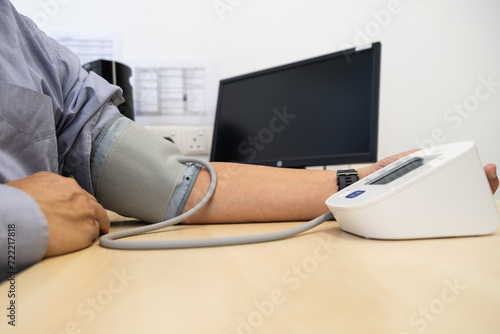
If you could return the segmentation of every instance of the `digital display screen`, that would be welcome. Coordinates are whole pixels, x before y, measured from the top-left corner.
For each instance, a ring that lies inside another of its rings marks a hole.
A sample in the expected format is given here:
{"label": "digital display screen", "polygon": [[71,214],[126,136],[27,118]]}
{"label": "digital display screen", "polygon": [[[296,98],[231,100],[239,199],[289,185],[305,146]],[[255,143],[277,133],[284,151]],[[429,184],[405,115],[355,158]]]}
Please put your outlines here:
{"label": "digital display screen", "polygon": [[424,164],[423,158],[417,157],[411,159],[405,163],[390,171],[389,171],[382,176],[372,181],[367,184],[371,184],[378,185],[387,184],[399,178],[416,169]]}
{"label": "digital display screen", "polygon": [[211,161],[237,162],[285,167],[300,167],[320,165],[346,164],[376,161],[378,130],[378,110],[380,63],[380,43],[374,43],[371,48],[359,51],[349,50],[298,62],[221,81],[215,122],[211,156]]}

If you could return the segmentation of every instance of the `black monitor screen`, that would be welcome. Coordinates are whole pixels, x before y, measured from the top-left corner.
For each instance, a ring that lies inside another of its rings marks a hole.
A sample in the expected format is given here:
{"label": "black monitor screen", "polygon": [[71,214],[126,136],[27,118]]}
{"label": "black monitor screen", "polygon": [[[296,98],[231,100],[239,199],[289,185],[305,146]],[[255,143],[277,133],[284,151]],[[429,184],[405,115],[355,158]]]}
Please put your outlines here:
{"label": "black monitor screen", "polygon": [[377,42],[370,47],[362,50],[351,49],[245,75],[223,80],[220,84],[211,155],[211,161],[235,162],[285,167],[299,167],[370,162],[376,161],[378,130],[378,109],[381,44]]}

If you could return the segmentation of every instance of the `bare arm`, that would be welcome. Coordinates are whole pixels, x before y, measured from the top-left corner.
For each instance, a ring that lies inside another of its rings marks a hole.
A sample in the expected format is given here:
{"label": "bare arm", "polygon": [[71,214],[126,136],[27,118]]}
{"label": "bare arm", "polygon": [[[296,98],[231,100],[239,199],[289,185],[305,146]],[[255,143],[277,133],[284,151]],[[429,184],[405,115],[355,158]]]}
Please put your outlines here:
{"label": "bare arm", "polygon": [[[285,169],[251,165],[223,163],[211,163],[218,175],[217,188],[210,202],[195,215],[184,223],[224,223],[247,222],[286,221],[302,221],[312,219],[328,211],[325,203],[326,199],[337,191],[336,171],[329,171]],[[210,182],[208,171],[203,169],[200,173],[185,207],[184,212],[196,205],[206,193]],[[413,150],[391,156],[365,168],[358,169],[360,179],[415,151]],[[499,186],[495,164],[487,164],[485,169],[493,194]]]}
{"label": "bare arm", "polygon": [[[281,169],[270,167],[239,164],[221,163],[211,163],[218,175],[217,189],[209,203],[185,223],[222,223],[245,222],[282,221],[307,220],[328,211],[323,202],[337,190],[335,171],[328,171]],[[202,168],[186,205],[185,211],[191,208],[204,196],[210,181],[208,171]]]}
{"label": "bare arm", "polygon": [[[240,164],[220,163],[211,163],[218,175],[217,188],[210,202],[186,223],[221,223],[244,222],[287,221],[300,221],[312,219],[328,211],[325,203],[326,199],[337,191],[336,176],[336,171],[320,170],[284,169],[270,167]],[[204,168],[200,173],[184,210],[186,211],[198,203],[207,191],[210,181],[208,172]],[[413,151],[409,151],[385,159],[369,167],[358,169],[360,179],[364,177]]]}

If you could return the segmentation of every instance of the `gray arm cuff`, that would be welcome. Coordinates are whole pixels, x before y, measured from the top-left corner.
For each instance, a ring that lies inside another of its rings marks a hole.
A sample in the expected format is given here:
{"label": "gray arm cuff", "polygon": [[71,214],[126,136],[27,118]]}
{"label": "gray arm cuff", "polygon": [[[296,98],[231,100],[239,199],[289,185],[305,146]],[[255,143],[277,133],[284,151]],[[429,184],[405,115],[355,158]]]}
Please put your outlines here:
{"label": "gray arm cuff", "polygon": [[123,116],[112,120],[95,142],[91,159],[91,174],[93,187],[96,198],[105,208],[122,215],[137,218],[146,222],[159,222],[175,216],[182,211],[201,167],[197,165],[185,165],[177,160],[183,156],[175,145]]}

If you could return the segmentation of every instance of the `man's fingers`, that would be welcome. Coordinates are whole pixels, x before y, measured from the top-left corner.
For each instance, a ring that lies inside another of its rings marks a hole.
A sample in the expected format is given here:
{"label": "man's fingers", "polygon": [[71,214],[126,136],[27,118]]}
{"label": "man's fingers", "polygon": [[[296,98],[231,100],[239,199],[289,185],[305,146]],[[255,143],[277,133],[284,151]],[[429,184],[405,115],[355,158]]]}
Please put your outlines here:
{"label": "man's fingers", "polygon": [[101,234],[105,234],[109,232],[110,224],[109,218],[106,211],[99,203],[95,202],[96,218],[96,219],[99,224],[99,229]]}
{"label": "man's fingers", "polygon": [[109,232],[110,224],[109,218],[107,213],[100,203],[97,202],[96,198],[82,189],[82,190],[91,202],[93,209],[94,221],[96,224],[96,234],[95,239],[101,234],[105,234]]}

